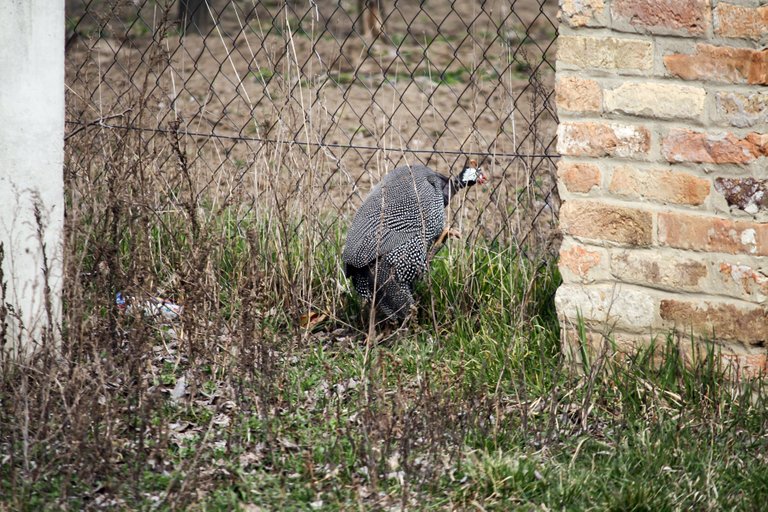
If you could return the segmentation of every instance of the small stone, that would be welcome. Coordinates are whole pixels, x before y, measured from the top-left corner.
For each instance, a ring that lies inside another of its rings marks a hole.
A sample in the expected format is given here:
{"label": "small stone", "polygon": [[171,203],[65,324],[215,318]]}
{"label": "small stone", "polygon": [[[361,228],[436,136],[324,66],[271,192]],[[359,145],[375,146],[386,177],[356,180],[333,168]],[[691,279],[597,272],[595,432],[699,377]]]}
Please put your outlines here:
{"label": "small stone", "polygon": [[720,177],[715,180],[715,189],[724,196],[728,205],[735,208],[754,215],[761,211],[768,210],[768,179],[760,180],[751,177],[743,178],[738,178]]}

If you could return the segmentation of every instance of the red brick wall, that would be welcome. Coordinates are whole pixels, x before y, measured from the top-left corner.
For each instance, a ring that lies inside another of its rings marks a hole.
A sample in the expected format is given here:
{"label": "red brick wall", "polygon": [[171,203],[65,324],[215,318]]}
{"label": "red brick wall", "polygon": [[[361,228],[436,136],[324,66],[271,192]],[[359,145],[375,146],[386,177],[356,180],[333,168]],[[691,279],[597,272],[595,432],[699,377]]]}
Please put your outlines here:
{"label": "red brick wall", "polygon": [[559,263],[564,282],[557,295],[557,306],[563,324],[564,350],[572,351],[575,331],[579,316],[587,323],[593,343],[608,336],[627,349],[676,332],[683,352],[694,358],[690,339],[715,341],[723,359],[738,375],[768,373],[766,350],[768,343],[768,86],[768,5],[758,0],[561,0],[556,92],[559,114],[558,149],[562,156],[558,170],[563,241]]}

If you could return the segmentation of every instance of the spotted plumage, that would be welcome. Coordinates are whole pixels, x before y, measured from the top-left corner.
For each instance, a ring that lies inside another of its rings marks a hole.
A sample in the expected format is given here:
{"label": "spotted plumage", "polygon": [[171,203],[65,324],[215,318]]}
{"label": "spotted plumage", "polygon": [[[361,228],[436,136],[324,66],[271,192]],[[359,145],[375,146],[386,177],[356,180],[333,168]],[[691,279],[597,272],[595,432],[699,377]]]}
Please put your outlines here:
{"label": "spotted plumage", "polygon": [[376,308],[387,317],[404,318],[414,302],[413,289],[415,282],[427,271],[427,255],[443,231],[445,219],[445,207],[453,195],[461,188],[483,182],[485,178],[473,161],[457,177],[449,178],[421,165],[399,167],[388,173],[371,191],[357,212],[350,227],[342,257],[345,264],[345,271],[359,295],[366,300],[373,300]]}

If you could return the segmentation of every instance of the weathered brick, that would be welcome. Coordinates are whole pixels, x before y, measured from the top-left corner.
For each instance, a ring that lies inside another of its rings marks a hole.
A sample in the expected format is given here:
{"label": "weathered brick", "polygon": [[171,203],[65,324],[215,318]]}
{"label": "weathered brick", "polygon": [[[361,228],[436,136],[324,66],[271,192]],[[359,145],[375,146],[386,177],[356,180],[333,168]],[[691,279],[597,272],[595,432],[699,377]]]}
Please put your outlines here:
{"label": "weathered brick", "polygon": [[762,155],[768,155],[768,133],[756,133],[752,132],[745,136],[745,140],[751,144],[753,144]]}
{"label": "weathered brick", "polygon": [[[560,212],[560,225],[565,236],[558,262],[565,285],[557,297],[558,312],[565,321],[563,332],[571,333],[579,312],[586,321],[591,342],[603,344],[602,331],[618,332],[634,339],[675,328],[690,343],[690,336],[716,340],[722,362],[735,366],[737,377],[768,374],[768,356],[763,348],[768,339],[768,243],[768,176],[762,170],[768,160],[768,92],[761,90],[768,82],[768,3],[754,0],[560,0],[564,26],[609,27],[601,30],[568,30],[559,40],[556,100],[562,114],[558,134],[558,151],[566,157],[558,167],[558,185],[565,199]],[[656,165],[660,153],[667,162],[702,165]],[[685,358],[699,356],[694,349],[679,349]],[[675,38],[624,34],[620,32],[682,36]],[[668,209],[658,204],[681,205]]]}
{"label": "weathered brick", "polygon": [[714,277],[714,290],[740,298],[762,304],[768,301],[768,275],[756,269],[749,265],[739,263],[721,262],[717,268],[717,273]]}
{"label": "weathered brick", "polygon": [[587,322],[592,323],[596,322],[614,326],[619,329],[631,332],[647,332],[653,322],[656,307],[654,298],[648,293],[640,289],[625,286],[565,284],[558,289],[556,295],[556,306],[560,316],[575,321],[580,317]]}
{"label": "weathered brick", "polygon": [[662,153],[669,162],[725,163],[733,163],[744,164],[749,163],[760,157],[768,154],[768,144],[764,139],[767,135],[752,133],[741,139],[731,133],[705,133],[684,129],[672,129],[662,140]]}
{"label": "weathered brick", "polygon": [[636,29],[658,34],[670,34],[703,35],[710,24],[711,10],[708,0],[614,0],[612,6],[613,28],[621,28],[624,23]]}
{"label": "weathered brick", "polygon": [[662,83],[635,82],[633,83],[625,83],[613,89],[606,90],[604,94],[605,102],[605,110],[609,112],[619,112],[633,115],[665,119],[700,119],[704,111],[706,92],[703,88],[678,84]]}
{"label": "weathered brick", "polygon": [[589,27],[604,26],[607,24],[607,11],[603,0],[561,0],[560,21],[572,27],[591,26]]}
{"label": "weathered brick", "polygon": [[708,274],[707,266],[699,260],[683,257],[671,258],[656,251],[625,251],[614,252],[611,257],[610,266],[611,274],[618,280],[622,282],[659,287],[674,290],[699,291]]}
{"label": "weathered brick", "polygon": [[600,112],[602,107],[602,91],[597,81],[571,76],[559,78],[556,83],[556,101],[558,109],[563,109],[576,112]]}
{"label": "weathered brick", "polygon": [[594,272],[601,264],[601,252],[587,247],[577,243],[565,244],[564,242],[559,253],[559,266],[565,280],[578,281],[584,283],[592,282],[595,278]]}
{"label": "weathered brick", "polygon": [[595,330],[585,329],[582,336],[574,320],[565,319],[561,332],[561,344],[565,355],[572,363],[583,364],[583,355],[585,351],[592,361],[598,357],[624,357],[635,354],[638,350],[649,345],[651,338],[646,332],[641,334],[631,334],[607,328],[599,329],[609,331],[605,333],[597,332]]}
{"label": "weathered brick", "polygon": [[747,221],[738,221],[708,216],[690,215],[677,212],[660,212],[658,216],[658,240],[661,245],[690,250],[736,254],[746,254],[762,256],[768,255],[768,223],[759,223]]}
{"label": "weathered brick", "polygon": [[672,75],[688,80],[706,80],[733,83],[768,84],[768,49],[760,50],[755,50],[747,48],[720,47],[701,43],[696,45],[696,51],[693,55],[681,54],[675,54],[664,56],[664,63],[668,72]]}
{"label": "weathered brick", "polygon": [[561,122],[558,128],[558,138],[557,149],[562,155],[599,157],[604,156],[629,157],[639,157],[649,154],[651,136],[647,127],[614,123],[608,124],[583,122],[585,123],[567,122]]}
{"label": "weathered brick", "polygon": [[715,189],[723,195],[728,205],[750,214],[756,214],[762,211],[768,210],[768,179],[760,180],[751,177],[743,178],[720,177],[715,180]]}
{"label": "weathered brick", "polygon": [[569,64],[584,68],[589,68],[625,70],[651,70],[653,63],[653,45],[651,41],[640,39],[626,39],[610,37],[600,37],[563,35],[558,38],[558,47],[557,58],[559,63]]}
{"label": "weathered brick", "polygon": [[716,109],[718,120],[732,125],[738,127],[749,127],[758,124],[768,124],[768,92],[760,91],[747,94],[733,92],[718,92],[716,96]]}
{"label": "weathered brick", "polygon": [[668,203],[692,205],[702,205],[710,193],[710,181],[681,171],[663,170],[642,171],[631,167],[623,166],[614,169],[608,190],[613,194]]}
{"label": "weathered brick", "polygon": [[768,342],[768,308],[757,306],[751,306],[739,307],[731,303],[715,303],[704,301],[693,301],[670,299],[661,299],[659,312],[663,321],[669,326],[674,328],[682,334],[687,335],[693,334],[714,341],[738,341],[754,345],[762,345]]}
{"label": "weathered brick", "polygon": [[741,38],[765,41],[768,37],[768,6],[754,7],[747,7],[720,2],[715,9],[715,34],[722,37]]}
{"label": "weathered brick", "polygon": [[560,212],[560,227],[563,232],[571,236],[610,241],[635,246],[649,246],[652,241],[652,214],[647,211],[610,205],[594,201],[572,201],[563,202]]}
{"label": "weathered brick", "polygon": [[[581,333],[573,322],[565,322],[561,331],[561,343],[564,354],[573,364],[583,364],[583,355],[585,351],[593,361],[596,357],[622,357],[631,356],[648,347],[651,338],[647,333],[639,334],[630,334],[613,330],[605,334],[588,329]],[[724,347],[718,346],[715,350],[715,356],[720,358],[721,370],[725,371],[725,377],[732,380],[751,379],[768,374],[768,355],[763,351],[749,353],[760,349],[729,344]],[[711,353],[706,346],[696,345],[692,347],[689,338],[679,342],[676,348],[675,357],[681,357],[685,365],[701,364]],[[663,364],[666,353],[664,347],[657,345],[652,355],[652,362],[656,365]]]}
{"label": "weathered brick", "polygon": [[720,357],[722,368],[727,371],[726,376],[730,379],[737,380],[758,378],[764,376],[768,373],[768,357],[765,353],[749,354],[721,353]]}
{"label": "weathered brick", "polygon": [[601,177],[601,173],[599,169],[596,165],[588,163],[575,163],[562,160],[557,165],[559,179],[568,192],[581,193],[587,193],[592,189],[600,186]]}

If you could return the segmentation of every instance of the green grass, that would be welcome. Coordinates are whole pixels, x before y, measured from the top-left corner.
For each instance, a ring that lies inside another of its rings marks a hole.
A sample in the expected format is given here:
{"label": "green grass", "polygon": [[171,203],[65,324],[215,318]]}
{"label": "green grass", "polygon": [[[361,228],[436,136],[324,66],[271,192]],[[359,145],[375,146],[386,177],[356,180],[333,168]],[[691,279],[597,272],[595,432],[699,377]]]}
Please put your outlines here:
{"label": "green grass", "polygon": [[[120,376],[88,410],[89,422],[56,429],[70,410],[49,404],[49,434],[27,454],[37,470],[24,469],[24,454],[13,407],[4,399],[1,422],[18,434],[3,435],[4,451],[13,455],[0,461],[0,502],[11,509],[80,508],[88,504],[133,509],[234,510],[252,504],[267,510],[326,510],[381,509],[398,506],[421,510],[469,509],[502,510],[683,510],[760,509],[768,497],[766,410],[762,393],[725,384],[712,351],[701,365],[689,369],[679,360],[676,339],[666,339],[630,358],[591,361],[589,374],[574,372],[561,358],[553,295],[560,281],[554,260],[531,263],[506,246],[478,243],[470,249],[458,240],[437,255],[429,275],[417,291],[420,307],[407,329],[379,343],[366,344],[364,313],[352,296],[334,300],[344,229],[331,219],[317,219],[320,231],[298,222],[279,233],[252,215],[228,209],[200,217],[200,233],[192,234],[183,214],[166,214],[160,227],[121,245],[120,266],[136,269],[136,258],[154,261],[153,278],[172,282],[169,269],[181,269],[202,242],[212,269],[210,315],[237,329],[221,333],[187,318],[179,345],[166,349],[163,334],[142,328],[140,320],[118,319],[132,345],[144,347],[135,358],[119,359],[120,348],[101,345],[111,362],[107,367],[84,355],[74,365],[84,371]],[[338,312],[308,332],[297,325],[298,313],[310,308]],[[299,311],[292,312],[285,283],[301,284]],[[90,378],[81,389],[67,372],[58,374],[63,388],[98,390]],[[191,395],[178,401],[168,395],[183,375]],[[5,377],[4,393],[18,392],[17,379]],[[271,268],[274,276],[263,275],[249,294],[249,280]],[[155,375],[145,386],[128,376]],[[294,233],[283,243],[281,233]]]}
{"label": "green grass", "polygon": [[[467,83],[472,75],[472,69],[463,67],[455,69],[438,70],[434,69],[429,69],[422,66],[410,73],[404,72],[391,72],[386,74],[383,78],[387,81],[394,83],[398,82],[409,81],[418,78],[427,78],[432,82],[438,85],[454,86]],[[336,85],[349,85],[355,83],[359,78],[352,73],[348,72],[334,72],[328,74],[329,79]],[[477,70],[475,74],[476,79],[480,81],[498,81],[499,77],[498,73],[484,70]],[[523,78],[527,76],[524,72],[524,70],[519,64],[514,71],[515,78]],[[363,77],[373,79],[374,77],[369,74],[364,74],[360,76]]]}
{"label": "green grass", "polygon": [[274,75],[275,73],[273,69],[265,67],[259,67],[258,70],[249,72],[249,75],[253,77],[257,82],[262,83],[268,83]]}

